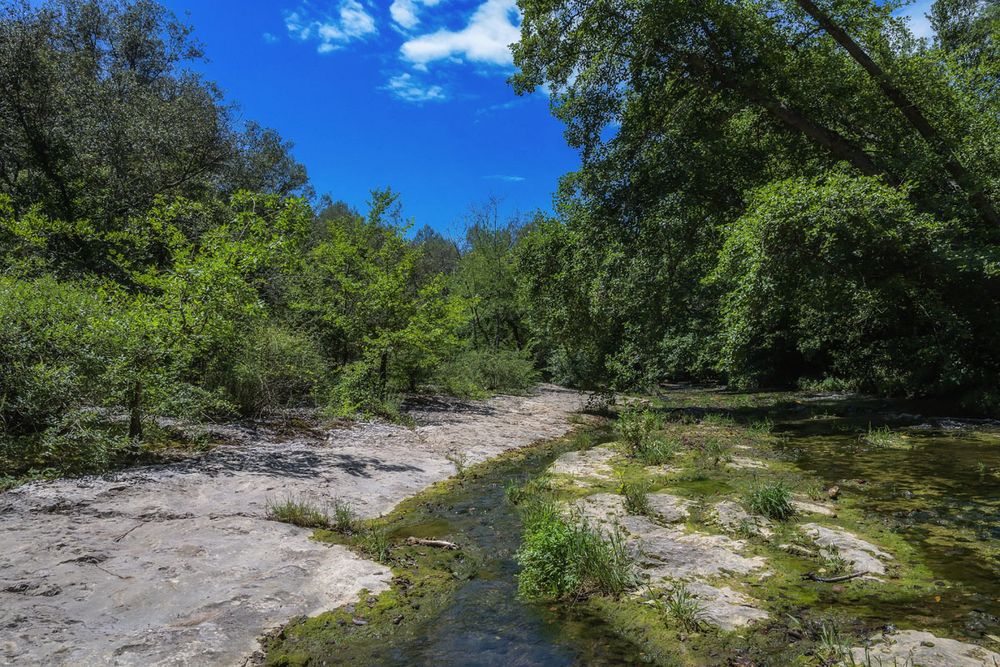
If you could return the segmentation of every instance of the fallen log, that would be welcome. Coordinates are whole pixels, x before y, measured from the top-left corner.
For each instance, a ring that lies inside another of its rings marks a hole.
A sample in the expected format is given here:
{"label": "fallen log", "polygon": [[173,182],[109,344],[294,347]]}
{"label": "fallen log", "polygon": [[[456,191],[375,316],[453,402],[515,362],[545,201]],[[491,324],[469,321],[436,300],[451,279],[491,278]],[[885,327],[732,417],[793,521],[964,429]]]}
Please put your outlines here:
{"label": "fallen log", "polygon": [[817,574],[812,572],[802,575],[802,578],[822,583],[838,583],[848,581],[863,576],[868,573],[863,571],[859,571],[850,574],[826,578],[818,576]]}
{"label": "fallen log", "polygon": [[410,546],[422,546],[452,550],[459,550],[459,546],[454,543],[442,540],[425,539],[413,537],[408,537],[406,540],[406,544]]}

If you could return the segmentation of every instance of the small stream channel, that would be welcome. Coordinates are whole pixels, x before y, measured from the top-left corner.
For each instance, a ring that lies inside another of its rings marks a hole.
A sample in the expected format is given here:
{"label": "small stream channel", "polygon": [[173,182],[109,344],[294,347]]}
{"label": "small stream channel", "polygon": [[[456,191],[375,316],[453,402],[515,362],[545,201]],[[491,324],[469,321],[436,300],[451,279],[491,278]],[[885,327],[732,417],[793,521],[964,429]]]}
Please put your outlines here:
{"label": "small stream channel", "polygon": [[623,665],[643,663],[643,657],[637,648],[619,638],[597,620],[586,615],[581,608],[573,609],[530,603],[518,599],[515,554],[521,540],[521,524],[517,510],[505,498],[504,484],[510,480],[520,485],[541,474],[561,452],[612,439],[608,432],[595,432],[573,438],[561,445],[536,447],[524,460],[491,465],[483,476],[472,477],[437,502],[408,513],[400,525],[394,526],[393,537],[416,536],[457,541],[468,556],[462,581],[441,612],[377,649],[366,665],[503,666]]}

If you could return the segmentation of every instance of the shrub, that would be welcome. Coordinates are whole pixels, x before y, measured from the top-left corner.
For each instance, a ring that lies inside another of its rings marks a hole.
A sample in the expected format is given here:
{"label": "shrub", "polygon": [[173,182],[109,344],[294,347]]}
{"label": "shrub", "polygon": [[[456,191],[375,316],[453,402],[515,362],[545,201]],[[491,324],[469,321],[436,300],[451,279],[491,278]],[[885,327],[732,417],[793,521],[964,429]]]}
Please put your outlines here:
{"label": "shrub", "polygon": [[357,417],[368,418],[379,416],[394,420],[402,419],[402,398],[397,394],[389,391],[379,376],[378,368],[371,363],[361,361],[346,365],[340,372],[330,392],[326,412],[332,416],[342,418],[353,418]]}
{"label": "shrub", "polygon": [[522,545],[515,556],[522,569],[518,576],[519,594],[528,599],[579,599],[591,594],[618,596],[634,588],[638,582],[633,560],[627,549],[622,531],[617,527],[606,536],[593,529],[581,518],[565,518],[551,502],[541,501],[525,513],[525,533]]}
{"label": "shrub", "polygon": [[997,301],[986,293],[991,282],[962,259],[969,250],[953,251],[956,239],[945,237],[946,225],[917,210],[904,188],[895,188],[878,179],[831,172],[819,178],[796,178],[770,184],[753,194],[746,214],[731,227],[714,278],[724,291],[721,301],[721,352],[719,366],[736,388],[795,382],[801,378],[838,378],[837,386],[894,395],[938,393],[954,395],[959,388],[995,387],[994,359]]}
{"label": "shrub", "polygon": [[744,495],[743,502],[748,511],[776,520],[783,521],[791,517],[796,512],[791,502],[791,491],[781,482],[766,482],[754,484]]}
{"label": "shrub", "polygon": [[98,397],[97,380],[106,362],[108,352],[99,326],[108,319],[107,309],[93,291],[71,283],[61,283],[49,277],[29,282],[0,277],[0,437],[36,434],[53,425],[66,412]]}
{"label": "shrub", "polygon": [[665,465],[673,459],[681,447],[679,442],[675,439],[663,437],[653,437],[645,440],[641,447],[633,453],[635,459],[647,466]]}
{"label": "shrub", "polygon": [[656,430],[662,427],[662,421],[657,414],[648,409],[629,408],[621,413],[615,424],[615,429],[619,437],[634,457],[638,453]]}
{"label": "shrub", "polygon": [[652,512],[648,497],[648,493],[650,489],[650,483],[647,481],[633,482],[622,480],[620,487],[620,492],[623,496],[626,510],[631,514],[638,515],[650,515]]}
{"label": "shrub", "polygon": [[538,381],[538,374],[534,367],[533,359],[528,351],[503,349],[499,350],[469,350],[462,353],[439,369],[436,381],[449,393],[466,396],[478,396],[486,392],[517,394],[527,393]]}
{"label": "shrub", "polygon": [[278,326],[268,325],[246,337],[246,345],[224,382],[243,415],[255,416],[270,409],[306,403],[324,377],[326,365],[316,343],[309,337]]}

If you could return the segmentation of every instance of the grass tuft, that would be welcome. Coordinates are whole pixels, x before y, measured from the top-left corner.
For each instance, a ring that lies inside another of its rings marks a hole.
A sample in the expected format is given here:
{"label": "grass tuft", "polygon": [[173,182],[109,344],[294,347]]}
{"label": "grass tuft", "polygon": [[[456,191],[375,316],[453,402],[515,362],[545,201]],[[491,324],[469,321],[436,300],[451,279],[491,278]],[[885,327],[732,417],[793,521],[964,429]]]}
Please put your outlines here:
{"label": "grass tuft", "polygon": [[755,483],[743,496],[743,503],[747,510],[774,520],[783,521],[788,519],[796,513],[794,507],[791,503],[791,492],[781,481]]}
{"label": "grass tuft", "polygon": [[266,514],[269,519],[307,528],[327,528],[331,524],[327,513],[304,498],[297,498],[289,496],[285,500],[278,502],[267,500],[266,505]]}

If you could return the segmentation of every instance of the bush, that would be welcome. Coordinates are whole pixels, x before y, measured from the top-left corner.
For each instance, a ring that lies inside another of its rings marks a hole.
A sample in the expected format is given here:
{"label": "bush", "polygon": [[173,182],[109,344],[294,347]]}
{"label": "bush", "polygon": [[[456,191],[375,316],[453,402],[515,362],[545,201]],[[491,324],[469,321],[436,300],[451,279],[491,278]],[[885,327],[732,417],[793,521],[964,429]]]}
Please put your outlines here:
{"label": "bush", "polygon": [[379,376],[378,370],[374,365],[364,361],[358,361],[342,368],[330,392],[326,410],[327,414],[340,418],[370,418],[379,416],[394,420],[402,419],[401,405],[403,401],[398,394],[389,392]]}
{"label": "bush", "polygon": [[651,486],[648,481],[634,482],[629,482],[623,479],[620,486],[620,492],[624,498],[624,504],[627,512],[634,515],[650,515],[652,511],[648,497]]}
{"label": "bush", "polygon": [[107,359],[107,350],[100,332],[100,325],[108,319],[107,309],[93,291],[71,283],[61,283],[49,277],[29,282],[0,277],[0,438],[38,433],[53,425],[59,416],[95,397],[97,380]]}
{"label": "bush", "polygon": [[326,365],[315,341],[307,336],[273,325],[268,325],[246,337],[247,343],[226,380],[228,391],[245,416],[255,416],[270,409],[302,404],[308,401],[325,376]]}
{"label": "bush", "polygon": [[439,369],[436,380],[447,393],[463,396],[479,396],[485,393],[523,394],[529,391],[538,381],[539,377],[530,354],[526,351],[503,349],[499,350],[469,350],[462,353]]}
{"label": "bush", "polygon": [[593,529],[580,517],[566,519],[549,501],[537,501],[525,514],[525,533],[523,543],[515,556],[522,569],[518,576],[519,594],[528,599],[579,599],[592,594],[619,596],[636,587],[638,580],[632,556],[628,552],[621,529],[617,527],[606,536]]}
{"label": "bush", "polygon": [[662,427],[662,419],[655,413],[648,409],[628,408],[620,414],[618,419],[615,423],[616,432],[632,458],[641,459],[653,443],[653,433]]}

